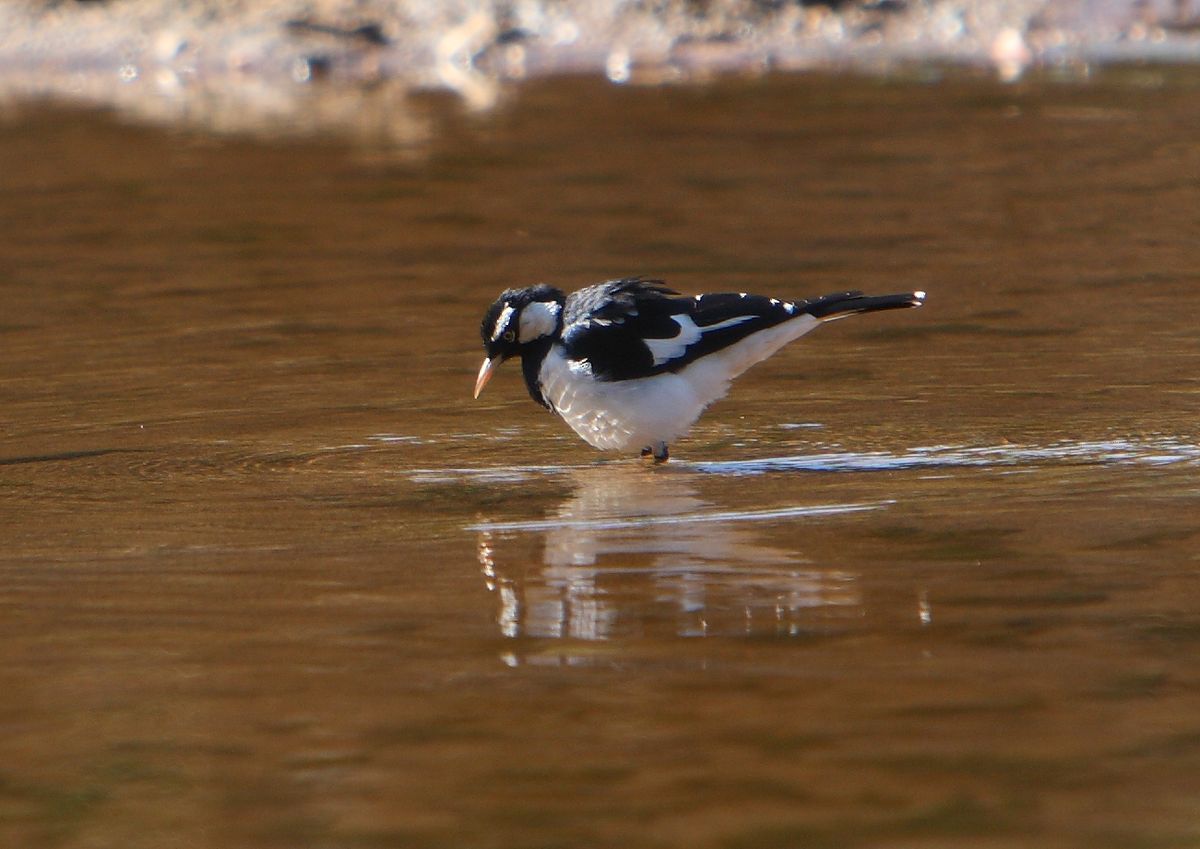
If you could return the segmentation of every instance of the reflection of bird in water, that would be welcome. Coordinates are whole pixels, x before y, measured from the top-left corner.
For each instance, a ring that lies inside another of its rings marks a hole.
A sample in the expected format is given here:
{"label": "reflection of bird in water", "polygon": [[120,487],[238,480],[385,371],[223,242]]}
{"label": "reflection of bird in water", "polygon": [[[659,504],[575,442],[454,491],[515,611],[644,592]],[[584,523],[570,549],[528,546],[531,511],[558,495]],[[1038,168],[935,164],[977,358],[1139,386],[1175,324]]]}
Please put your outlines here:
{"label": "reflection of bird in water", "polygon": [[[855,574],[814,568],[794,552],[759,542],[753,522],[872,509],[876,504],[722,510],[697,496],[689,474],[653,474],[644,468],[610,465],[573,470],[574,492],[549,519],[531,522],[487,523],[476,526],[480,533],[479,557],[489,585],[500,597],[499,623],[505,636],[564,637],[589,640],[667,632],[678,636],[799,634],[827,630],[833,623],[858,616],[860,602]],[[535,532],[543,537],[541,563],[513,563],[505,551],[518,549],[517,539]]]}

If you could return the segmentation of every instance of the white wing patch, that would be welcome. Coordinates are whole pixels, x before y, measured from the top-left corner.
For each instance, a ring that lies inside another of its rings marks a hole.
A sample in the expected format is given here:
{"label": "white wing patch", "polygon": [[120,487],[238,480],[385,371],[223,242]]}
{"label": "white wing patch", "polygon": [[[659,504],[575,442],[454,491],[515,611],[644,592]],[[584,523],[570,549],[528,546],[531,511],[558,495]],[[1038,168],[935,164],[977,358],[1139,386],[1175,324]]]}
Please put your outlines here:
{"label": "white wing patch", "polygon": [[670,316],[680,327],[680,332],[674,337],[666,339],[647,339],[643,340],[653,357],[653,365],[658,366],[682,356],[687,348],[699,341],[705,333],[732,327],[754,318],[754,316],[741,316],[728,319],[702,328],[696,325],[690,316],[683,314]]}

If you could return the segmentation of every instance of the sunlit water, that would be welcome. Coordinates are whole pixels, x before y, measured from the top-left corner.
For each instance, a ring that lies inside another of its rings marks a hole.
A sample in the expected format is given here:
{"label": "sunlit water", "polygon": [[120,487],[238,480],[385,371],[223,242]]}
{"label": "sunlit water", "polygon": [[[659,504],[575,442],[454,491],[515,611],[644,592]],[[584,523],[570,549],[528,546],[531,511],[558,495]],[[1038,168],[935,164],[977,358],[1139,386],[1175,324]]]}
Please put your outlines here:
{"label": "sunlit water", "polygon": [[[469,118],[439,99],[427,104],[434,140],[418,152],[319,140],[273,145],[139,130],[88,115],[28,110],[0,133],[3,448],[0,452],[0,843],[33,847],[517,847],[1190,846],[1200,842],[1200,565],[1196,221],[1200,123],[1193,78],[1137,71],[1078,85],[947,81],[937,84],[795,78],[676,89],[618,89],[584,79],[530,86],[495,116]],[[598,455],[532,403],[511,366],[473,403],[480,314],[501,287],[546,279],[569,287],[621,273],[656,273],[684,290],[745,290],[796,297],[847,288],[930,291],[924,310],[839,321],[749,372],[660,467]]]}

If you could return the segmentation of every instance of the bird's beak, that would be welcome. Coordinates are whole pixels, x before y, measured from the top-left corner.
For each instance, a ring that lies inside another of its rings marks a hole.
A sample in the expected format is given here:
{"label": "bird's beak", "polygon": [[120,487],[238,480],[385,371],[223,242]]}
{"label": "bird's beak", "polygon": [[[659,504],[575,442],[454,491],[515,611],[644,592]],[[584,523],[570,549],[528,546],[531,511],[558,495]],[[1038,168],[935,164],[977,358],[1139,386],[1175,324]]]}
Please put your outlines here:
{"label": "bird's beak", "polygon": [[502,358],[498,357],[494,359],[490,358],[485,358],[480,368],[474,390],[474,399],[478,397],[496,370],[502,363]]}

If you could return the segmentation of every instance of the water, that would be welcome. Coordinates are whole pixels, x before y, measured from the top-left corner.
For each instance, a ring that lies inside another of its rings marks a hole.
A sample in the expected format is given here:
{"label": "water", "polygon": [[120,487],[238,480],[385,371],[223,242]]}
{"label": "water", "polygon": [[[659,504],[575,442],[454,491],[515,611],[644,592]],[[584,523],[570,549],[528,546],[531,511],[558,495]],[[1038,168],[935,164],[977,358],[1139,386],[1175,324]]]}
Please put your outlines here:
{"label": "water", "polygon": [[[0,452],[0,836],[12,846],[517,847],[1190,846],[1200,842],[1195,803],[1200,786],[1197,376],[1195,239],[1200,122],[1193,74],[1127,71],[1078,85],[786,78],[671,89],[621,89],[584,79],[531,84],[492,116],[466,116],[440,97],[417,104],[430,138],[415,146],[290,136],[279,144],[136,128],[97,115],[36,108],[9,117],[0,136],[3,448]],[[529,401],[512,366],[472,402],[480,314],[501,287],[546,279],[569,287],[628,272],[662,275],[681,288],[805,296],[846,288],[930,291],[924,310],[859,318],[822,329],[746,375],[661,468],[598,455]]]}

